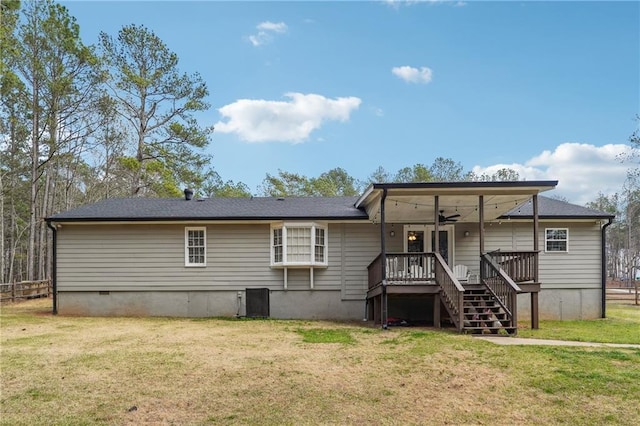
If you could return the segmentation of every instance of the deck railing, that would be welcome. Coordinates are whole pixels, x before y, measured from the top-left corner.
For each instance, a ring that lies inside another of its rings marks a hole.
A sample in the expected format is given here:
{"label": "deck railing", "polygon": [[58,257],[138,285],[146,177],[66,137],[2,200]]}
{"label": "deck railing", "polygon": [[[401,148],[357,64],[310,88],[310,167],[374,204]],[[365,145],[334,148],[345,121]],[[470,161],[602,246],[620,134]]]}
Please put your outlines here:
{"label": "deck railing", "polygon": [[433,253],[435,262],[435,279],[441,289],[441,298],[451,317],[458,331],[462,331],[464,311],[463,305],[464,301],[464,288],[455,277],[453,273],[442,257],[439,253]]}
{"label": "deck railing", "polygon": [[481,274],[481,280],[488,288],[505,311],[511,318],[513,327],[517,327],[517,294],[522,290],[496,261],[488,254],[483,254],[481,258],[480,270]]}
{"label": "deck railing", "polygon": [[[414,284],[435,283],[434,260],[434,254],[425,252],[415,252],[407,253],[403,252],[401,253],[386,253],[386,279],[388,284]],[[379,254],[371,263],[368,267],[368,284],[369,290],[382,282],[383,273],[382,270],[382,254]]]}
{"label": "deck railing", "polygon": [[488,253],[496,264],[498,264],[513,281],[520,282],[535,281],[537,276],[536,272],[538,268],[538,251],[498,251]]}

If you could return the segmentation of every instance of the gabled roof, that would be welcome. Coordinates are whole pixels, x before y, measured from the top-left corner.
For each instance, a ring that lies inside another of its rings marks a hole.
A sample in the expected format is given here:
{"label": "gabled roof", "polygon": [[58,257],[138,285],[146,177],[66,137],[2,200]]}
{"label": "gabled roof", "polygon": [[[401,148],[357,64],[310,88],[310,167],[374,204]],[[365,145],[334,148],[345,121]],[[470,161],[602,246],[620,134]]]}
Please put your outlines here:
{"label": "gabled roof", "polygon": [[357,197],[295,197],[287,198],[253,197],[251,198],[218,198],[185,200],[184,198],[123,198],[107,199],[48,217],[47,221],[60,222],[143,221],[216,220],[284,220],[290,219],[303,220],[333,220],[368,219],[366,212],[354,207]]}
{"label": "gabled roof", "polygon": [[[538,214],[540,219],[606,219],[615,217],[612,214],[584,207],[559,200],[542,196],[538,196]],[[503,218],[517,218],[528,219],[533,217],[533,205],[530,201],[512,209],[500,217]]]}

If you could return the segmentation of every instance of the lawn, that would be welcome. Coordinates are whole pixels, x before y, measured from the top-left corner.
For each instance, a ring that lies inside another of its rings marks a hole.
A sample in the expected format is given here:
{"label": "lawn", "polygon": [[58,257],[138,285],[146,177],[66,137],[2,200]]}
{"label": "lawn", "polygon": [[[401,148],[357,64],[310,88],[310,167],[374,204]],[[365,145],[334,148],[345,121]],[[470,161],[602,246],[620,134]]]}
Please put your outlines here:
{"label": "lawn", "polygon": [[528,326],[529,322],[518,322],[522,327],[518,332],[519,337],[526,337],[548,339],[556,339],[578,341],[608,343],[625,343],[640,344],[640,307],[628,302],[624,303],[607,303],[607,318],[588,321],[542,321],[539,330],[531,330]]}
{"label": "lawn", "polygon": [[[1,316],[1,424],[255,424],[278,425],[331,424],[640,424],[640,349],[515,346],[499,346],[465,335],[419,328],[395,328],[385,331],[358,323],[257,320],[141,318],[93,318],[53,316],[47,313],[49,301],[41,300],[2,307]],[[640,320],[632,314],[630,319],[640,328]]]}

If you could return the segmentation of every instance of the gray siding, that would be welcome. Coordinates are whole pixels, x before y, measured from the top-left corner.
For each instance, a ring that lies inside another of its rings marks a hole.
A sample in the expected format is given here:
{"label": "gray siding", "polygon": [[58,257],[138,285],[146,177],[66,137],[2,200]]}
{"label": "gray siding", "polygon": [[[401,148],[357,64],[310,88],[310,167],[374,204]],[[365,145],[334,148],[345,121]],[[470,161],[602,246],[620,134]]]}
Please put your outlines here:
{"label": "gray siding", "polygon": [[[600,267],[601,263],[600,240],[600,225],[593,222],[553,222],[541,221],[539,227],[540,269],[540,279],[543,288],[555,289],[600,288]],[[533,224],[511,221],[504,221],[485,225],[485,251],[502,250],[533,250]],[[455,225],[455,245],[454,264],[466,264],[474,275],[479,273],[479,237],[478,224],[463,224]],[[569,228],[568,253],[545,253],[545,228]],[[395,237],[387,240],[387,251],[403,251],[402,230],[402,223],[394,227],[399,229]],[[469,231],[469,237],[464,236],[464,231]]]}
{"label": "gray siding", "polygon": [[343,273],[343,288],[342,295],[343,299],[354,299],[365,300],[366,292],[368,288],[368,265],[381,253],[380,236],[380,230],[379,225],[367,224],[343,224],[344,242],[342,255],[344,268]]}
{"label": "gray siding", "polygon": [[269,268],[269,225],[207,225],[207,267],[184,267],[184,225],[115,225],[81,226],[66,225],[58,232],[58,287],[60,291],[122,290],[209,290],[234,289],[238,287],[263,287],[276,288],[282,285],[282,272]]}
{"label": "gray siding", "polygon": [[[184,267],[184,225],[66,225],[58,232],[58,291],[171,291],[242,290],[248,287],[266,287],[272,290],[282,290],[284,286],[284,270],[270,267],[270,228],[268,224],[207,225],[207,267]],[[329,253],[328,268],[314,268],[314,289],[340,291],[344,299],[363,299],[367,288],[367,266],[379,252],[379,234],[377,226],[370,224],[330,224],[328,236]],[[308,268],[288,268],[288,289],[293,291],[310,289],[310,274]]]}
{"label": "gray siding", "polygon": [[[593,222],[568,224],[557,223],[542,223],[540,227],[540,279],[544,288],[563,289],[601,289],[601,237],[600,226]],[[553,227],[560,228],[569,228],[568,253],[562,253],[544,252],[544,229]]]}

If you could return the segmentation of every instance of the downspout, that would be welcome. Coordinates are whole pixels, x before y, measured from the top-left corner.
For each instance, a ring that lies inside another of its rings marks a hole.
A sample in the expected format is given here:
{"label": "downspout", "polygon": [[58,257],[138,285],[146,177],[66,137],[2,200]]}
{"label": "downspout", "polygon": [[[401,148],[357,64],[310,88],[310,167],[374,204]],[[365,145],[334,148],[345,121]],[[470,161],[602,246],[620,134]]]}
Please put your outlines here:
{"label": "downspout", "polygon": [[606,270],[607,266],[606,257],[606,231],[607,227],[613,223],[613,219],[609,218],[607,223],[602,226],[601,231],[601,286],[602,290],[601,301],[601,310],[602,312],[601,317],[606,319]]}
{"label": "downspout", "polygon": [[386,266],[386,240],[385,236],[386,232],[385,221],[385,202],[387,194],[387,189],[385,188],[382,195],[380,207],[381,211],[381,223],[380,227],[381,235],[381,242],[382,280],[381,309],[381,316],[382,328],[386,330],[388,327],[387,293]]}
{"label": "downspout", "polygon": [[58,314],[57,297],[57,229],[52,225],[50,221],[47,221],[47,227],[52,230],[52,267],[51,271],[52,289],[52,295],[53,301],[52,314],[56,315]]}

